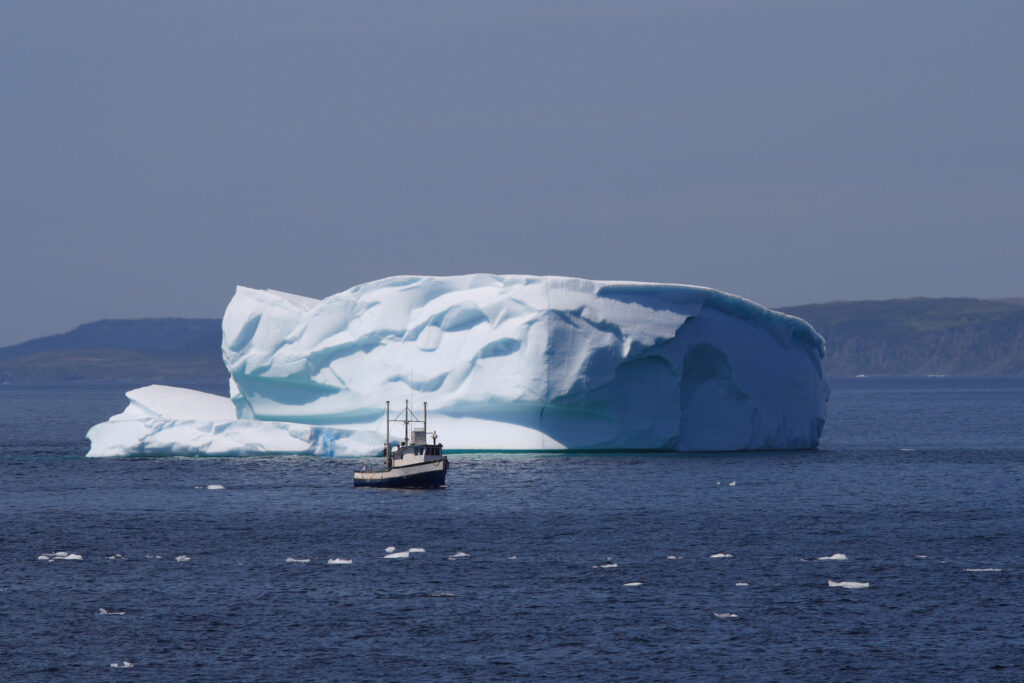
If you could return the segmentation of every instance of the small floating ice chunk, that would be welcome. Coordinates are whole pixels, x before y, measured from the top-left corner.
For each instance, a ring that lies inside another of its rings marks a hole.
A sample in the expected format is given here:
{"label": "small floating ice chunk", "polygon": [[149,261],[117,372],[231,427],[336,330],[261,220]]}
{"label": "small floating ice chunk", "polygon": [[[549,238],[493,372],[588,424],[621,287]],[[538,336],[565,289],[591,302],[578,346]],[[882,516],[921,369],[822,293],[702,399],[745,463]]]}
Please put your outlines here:
{"label": "small floating ice chunk", "polygon": [[145,557],[148,559],[162,559],[162,555],[155,555],[147,554]]}
{"label": "small floating ice chunk", "polygon": [[749,586],[749,583],[747,582],[739,582],[735,583],[735,586],[741,587],[745,587]]}
{"label": "small floating ice chunk", "polygon": [[845,554],[839,553],[832,554],[834,555],[818,557],[817,560],[826,561],[832,560],[833,561],[848,560],[848,558]]}
{"label": "small floating ice chunk", "polygon": [[609,569],[618,567],[618,564],[614,562],[607,562],[599,565],[594,565],[593,568]]}
{"label": "small floating ice chunk", "polygon": [[127,558],[126,556],[120,553],[116,553],[116,554],[110,556],[106,556],[106,559],[111,560],[126,560]]}
{"label": "small floating ice chunk", "polygon": [[717,618],[723,619],[734,618],[738,618],[738,614],[727,612],[723,613],[719,613],[715,612],[714,615]]}
{"label": "small floating ice chunk", "polygon": [[350,559],[336,558],[332,558],[327,561],[327,565],[350,565],[354,562]]}
{"label": "small floating ice chunk", "polygon": [[385,548],[385,553],[392,553],[396,551],[396,547],[394,546],[389,546]]}
{"label": "small floating ice chunk", "polygon": [[83,557],[82,555],[65,551],[59,551],[57,552],[39,555],[37,558],[38,561],[45,561],[52,562],[58,560],[82,561]]}
{"label": "small floating ice chunk", "polygon": [[927,558],[927,555],[915,555],[915,559],[923,559]]}
{"label": "small floating ice chunk", "polygon": [[431,593],[427,595],[427,597],[436,598],[451,598],[456,597],[456,593],[444,592],[438,593]]}
{"label": "small floating ice chunk", "polygon": [[508,560],[513,560],[518,559],[516,555],[512,555],[507,557]]}
{"label": "small floating ice chunk", "polygon": [[726,553],[716,553],[709,556],[709,557],[714,559],[727,558],[732,558],[733,556],[732,554]]}
{"label": "small floating ice chunk", "polygon": [[191,560],[191,557],[186,554],[180,554],[175,557],[176,562],[187,562]]}
{"label": "small floating ice chunk", "polygon": [[736,483],[738,483],[734,480],[729,483],[728,486],[736,486]]}
{"label": "small floating ice chunk", "polygon": [[226,488],[222,485],[218,484],[210,484],[206,486],[207,491],[208,490],[223,490]]}
{"label": "small floating ice chunk", "polygon": [[679,559],[678,556],[674,555],[670,555],[666,556],[667,561],[668,560],[675,560]]}
{"label": "small floating ice chunk", "polygon": [[286,559],[286,563],[298,563],[305,564],[310,562],[310,558],[299,558],[289,557]]}
{"label": "small floating ice chunk", "polygon": [[449,561],[471,556],[469,554],[461,551],[459,551],[454,554],[448,557]]}
{"label": "small floating ice chunk", "polygon": [[849,589],[862,589],[867,588],[871,585],[867,582],[843,581],[836,581],[828,580],[828,587],[837,587]]}
{"label": "small floating ice chunk", "polygon": [[633,587],[642,586],[644,582],[637,581],[633,581],[635,582],[628,582],[623,584],[624,587]]}
{"label": "small floating ice chunk", "polygon": [[385,555],[383,559],[407,559],[410,555],[409,551],[401,551],[399,552],[390,552]]}
{"label": "small floating ice chunk", "polygon": [[113,668],[122,669],[132,668],[133,664],[129,661],[126,660],[121,662],[115,662],[109,665]]}
{"label": "small floating ice chunk", "polygon": [[1003,570],[1000,568],[968,568],[964,571],[971,572],[1000,572]]}
{"label": "small floating ice chunk", "polygon": [[409,554],[410,553],[424,553],[426,552],[424,548],[418,547],[413,547],[408,549]]}
{"label": "small floating ice chunk", "polygon": [[127,613],[124,611],[120,611],[108,610],[101,607],[98,612],[98,614],[103,615],[124,615]]}

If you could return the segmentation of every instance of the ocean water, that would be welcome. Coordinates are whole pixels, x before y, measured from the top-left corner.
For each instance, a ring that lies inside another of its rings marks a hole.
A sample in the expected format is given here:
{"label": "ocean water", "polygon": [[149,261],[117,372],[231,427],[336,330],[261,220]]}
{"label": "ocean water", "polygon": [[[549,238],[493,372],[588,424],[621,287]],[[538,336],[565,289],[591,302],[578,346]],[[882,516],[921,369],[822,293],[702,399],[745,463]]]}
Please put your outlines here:
{"label": "ocean water", "polygon": [[[835,380],[825,436],[818,451],[687,455],[452,455],[448,489],[433,491],[356,490],[350,476],[362,461],[306,457],[85,459],[87,427],[124,408],[123,387],[0,387],[0,679],[339,680],[503,679],[600,680],[779,679],[826,680],[1022,680],[1024,668],[1024,379],[866,379]],[[81,561],[37,559],[60,551],[81,555]],[[425,550],[387,560],[386,547]]]}

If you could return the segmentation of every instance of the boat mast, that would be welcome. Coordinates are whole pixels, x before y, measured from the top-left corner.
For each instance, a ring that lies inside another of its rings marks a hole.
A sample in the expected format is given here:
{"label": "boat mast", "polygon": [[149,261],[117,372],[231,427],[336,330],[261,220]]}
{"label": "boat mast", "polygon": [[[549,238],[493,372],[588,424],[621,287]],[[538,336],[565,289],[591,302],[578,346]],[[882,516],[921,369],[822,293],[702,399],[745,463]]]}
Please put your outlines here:
{"label": "boat mast", "polygon": [[390,401],[386,401],[386,436],[385,449],[386,465],[390,470],[391,462],[390,432]]}
{"label": "boat mast", "polygon": [[423,419],[423,423],[424,439],[427,431],[427,402],[424,402]]}
{"label": "boat mast", "polygon": [[408,444],[409,440],[408,430],[409,418],[409,414],[408,399],[406,399],[405,404],[404,420],[405,434],[405,443]]}

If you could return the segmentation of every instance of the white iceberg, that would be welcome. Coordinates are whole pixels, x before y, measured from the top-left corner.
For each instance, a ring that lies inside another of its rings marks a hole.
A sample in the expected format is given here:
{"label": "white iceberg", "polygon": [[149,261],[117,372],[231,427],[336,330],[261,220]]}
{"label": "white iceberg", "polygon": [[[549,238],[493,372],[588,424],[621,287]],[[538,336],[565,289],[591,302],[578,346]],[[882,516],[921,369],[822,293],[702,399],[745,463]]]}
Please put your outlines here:
{"label": "white iceberg", "polygon": [[[189,389],[159,385],[151,385],[126,392],[129,404],[125,411],[91,428],[86,435],[91,441],[88,457],[138,455],[207,455],[298,454],[319,455],[366,454],[380,446],[374,434],[300,424],[236,419],[234,406],[228,398]],[[222,489],[222,485],[213,484],[205,487],[210,490]]]}
{"label": "white iceberg", "polygon": [[383,402],[413,396],[415,405],[430,403],[430,428],[437,430],[450,450],[544,450],[633,449],[683,451],[715,451],[815,448],[825,421],[829,390],[821,368],[825,342],[806,322],[712,289],[684,285],[596,281],[563,277],[469,275],[449,277],[398,276],[363,284],[322,300],[239,286],[224,315],[222,351],[230,376],[230,399],[162,386],[129,391],[129,409],[90,430],[91,455],[281,453],[362,456],[380,449]]}

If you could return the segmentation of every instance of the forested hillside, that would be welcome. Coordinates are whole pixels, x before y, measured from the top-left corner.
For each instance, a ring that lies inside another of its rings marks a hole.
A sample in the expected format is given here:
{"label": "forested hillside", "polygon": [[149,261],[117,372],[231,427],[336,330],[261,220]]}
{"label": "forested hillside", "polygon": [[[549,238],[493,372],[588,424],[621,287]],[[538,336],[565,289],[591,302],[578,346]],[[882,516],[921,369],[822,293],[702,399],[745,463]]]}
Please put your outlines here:
{"label": "forested hillside", "polygon": [[226,382],[228,375],[220,353],[220,321],[216,319],[192,319],[161,318],[129,320],[104,320],[83,325],[67,333],[32,340],[0,349],[0,383],[21,384],[78,382],[185,383]]}
{"label": "forested hillside", "polygon": [[788,307],[778,310],[805,319],[815,327],[827,342],[826,372],[831,376],[874,375],[1024,375],[1024,301],[1017,299],[995,301],[964,298],[913,298],[877,301],[845,301]]}

